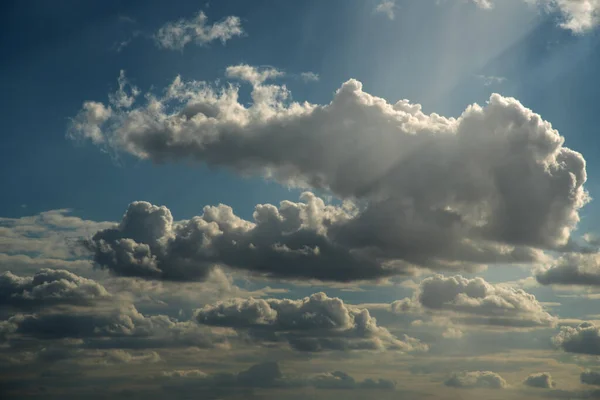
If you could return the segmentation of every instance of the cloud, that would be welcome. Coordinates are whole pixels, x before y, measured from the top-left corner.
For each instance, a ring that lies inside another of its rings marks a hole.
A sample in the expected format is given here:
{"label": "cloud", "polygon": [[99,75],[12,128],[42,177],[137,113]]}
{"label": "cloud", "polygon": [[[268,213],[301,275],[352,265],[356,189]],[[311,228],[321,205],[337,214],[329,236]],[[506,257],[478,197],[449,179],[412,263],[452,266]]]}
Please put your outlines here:
{"label": "cloud", "polygon": [[477,75],[477,78],[483,82],[484,86],[488,86],[497,85],[502,83],[506,81],[506,78],[497,76],[493,76]]}
{"label": "cloud", "polygon": [[300,74],[300,78],[305,82],[315,82],[319,81],[320,78],[319,75],[313,72],[303,72]]}
{"label": "cloud", "polygon": [[0,306],[21,307],[40,307],[58,304],[88,305],[98,301],[110,299],[111,295],[102,285],[93,280],[84,278],[65,270],[42,269],[32,276],[21,277],[10,272],[0,273]]}
{"label": "cloud", "polygon": [[[588,32],[596,28],[600,22],[600,0],[523,0],[529,4],[534,5],[546,12],[552,14],[557,13],[560,17],[559,26],[564,29],[568,30],[575,34],[580,34]],[[493,9],[494,0],[472,0],[473,3],[484,9]]]}
{"label": "cloud", "polygon": [[396,385],[393,381],[386,379],[367,379],[363,381],[358,381],[348,374],[342,371],[335,371],[331,372],[319,374],[311,377],[307,380],[308,385],[321,389],[344,389],[348,390],[355,389],[369,389],[392,390],[394,389]]}
{"label": "cloud", "polygon": [[192,42],[200,46],[206,45],[214,41],[220,41],[224,43],[234,37],[243,35],[244,31],[242,27],[240,18],[236,16],[228,16],[223,20],[209,25],[208,18],[205,13],[201,11],[195,17],[188,19],[180,19],[176,21],[166,23],[158,30],[154,36],[155,42],[159,48],[174,50],[182,50],[188,44]]}
{"label": "cloud", "polygon": [[[340,199],[355,201],[359,210],[351,221],[332,228],[327,232],[339,242],[392,264],[403,263],[434,269],[477,269],[489,263],[533,262],[544,258],[538,249],[560,250],[566,245],[579,220],[579,209],[590,200],[583,186],[586,180],[585,161],[581,155],[563,146],[564,140],[550,124],[514,99],[493,94],[485,107],[472,105],[457,119],[422,113],[420,105],[403,100],[393,104],[365,92],[360,82],[351,79],[342,85],[328,105],[292,102],[286,86],[257,84],[252,85],[252,102],[247,106],[238,101],[238,85],[228,85],[218,88],[205,82],[185,82],[179,77],[159,97],[150,95],[145,105],[135,105],[130,109],[111,108],[109,120],[95,125],[102,133],[102,145],[158,162],[194,160],[239,171],[242,175],[259,174],[286,184],[327,190]],[[87,131],[71,125],[70,136],[88,137]],[[74,120],[95,124],[84,109]]]}
{"label": "cloud", "polygon": [[369,389],[394,390],[395,382],[385,379],[367,379],[360,381],[342,371],[333,371],[302,377],[287,376],[282,373],[279,363],[275,362],[265,362],[250,366],[247,370],[236,373],[209,374],[199,370],[176,370],[163,372],[162,378],[167,379],[172,383],[184,383],[200,386],[226,386],[232,388],[246,388],[250,387],[261,388],[289,388],[312,387],[319,389],[335,390]]}
{"label": "cloud", "polygon": [[421,307],[426,310],[448,313],[451,318],[459,323],[518,327],[516,328],[553,326],[557,319],[546,312],[535,296],[520,289],[499,285],[490,284],[481,278],[468,279],[461,276],[446,277],[441,275],[434,276],[424,279],[416,290],[414,298],[400,300],[391,304],[392,311],[399,313],[418,311]]}
{"label": "cloud", "polygon": [[0,321],[0,336],[9,341],[27,338],[47,340],[70,339],[84,339],[86,347],[95,348],[144,348],[186,346],[212,347],[225,341],[225,337],[214,335],[208,330],[201,327],[193,321],[179,321],[164,315],[156,315],[146,316],[142,314],[132,304],[125,304],[116,309],[109,309],[95,308],[79,310],[52,310],[31,314],[18,313],[4,321]]}
{"label": "cloud", "polygon": [[196,317],[199,323],[206,325],[228,327],[247,332],[256,339],[277,341],[281,339],[285,340],[296,350],[314,352],[324,350],[374,350],[425,351],[428,347],[416,339],[405,336],[401,339],[396,338],[386,328],[378,326],[376,321],[366,309],[360,309],[346,305],[340,298],[329,298],[325,293],[317,293],[301,300],[260,299],[236,299],[205,306],[196,311]]}
{"label": "cloud", "polygon": [[244,64],[226,67],[226,76],[229,78],[233,78],[248,82],[254,85],[260,85],[269,80],[284,76],[283,72],[273,68],[266,68],[260,69]]}
{"label": "cloud", "polygon": [[74,240],[90,235],[100,229],[104,229],[114,225],[115,223],[86,220],[70,215],[71,209],[59,209],[42,212],[36,215],[26,216],[19,218],[6,218],[0,217],[0,256],[5,257],[12,255],[26,256],[37,258],[47,258],[71,260],[79,255],[77,247],[72,246]]}
{"label": "cloud", "polygon": [[575,285],[600,286],[600,253],[587,254],[579,253],[569,253],[557,259],[549,266],[538,270],[535,276],[537,281],[544,285]]}
{"label": "cloud", "polygon": [[[352,219],[352,212],[342,207],[327,205],[319,198],[309,192],[302,194],[300,203],[283,201],[278,208],[269,204],[256,206],[252,221],[244,220],[235,215],[229,206],[204,207],[204,214],[181,223],[175,223],[169,209],[144,202],[131,202],[119,226],[99,231],[82,243],[92,252],[95,264],[117,275],[179,281],[204,280],[216,265],[224,265],[258,274],[289,279],[315,279],[327,281],[346,281],[372,279],[410,272],[404,264],[391,265],[364,249],[351,247],[343,240],[337,240],[337,236],[345,233],[346,227]],[[328,232],[333,229],[337,230],[332,235]]]}
{"label": "cloud", "polygon": [[553,343],[567,352],[581,354],[600,355],[600,328],[589,322],[585,322],[575,327],[565,326],[561,327],[561,331],[553,338]]}
{"label": "cloud", "polygon": [[589,370],[581,373],[580,378],[581,383],[589,385],[593,385],[600,386],[600,373],[593,371],[589,371]]}
{"label": "cloud", "polygon": [[395,0],[381,0],[375,9],[375,12],[378,13],[384,14],[388,19],[393,20],[395,19],[395,11],[397,7]]}
{"label": "cloud", "polygon": [[537,373],[529,375],[523,382],[524,385],[537,388],[543,388],[550,389],[556,386],[550,374],[545,372],[543,373]]}
{"label": "cloud", "polygon": [[459,388],[480,388],[499,389],[503,389],[508,386],[506,381],[499,375],[493,372],[487,371],[473,371],[471,372],[454,373],[449,379],[445,381],[445,385],[447,386]]}

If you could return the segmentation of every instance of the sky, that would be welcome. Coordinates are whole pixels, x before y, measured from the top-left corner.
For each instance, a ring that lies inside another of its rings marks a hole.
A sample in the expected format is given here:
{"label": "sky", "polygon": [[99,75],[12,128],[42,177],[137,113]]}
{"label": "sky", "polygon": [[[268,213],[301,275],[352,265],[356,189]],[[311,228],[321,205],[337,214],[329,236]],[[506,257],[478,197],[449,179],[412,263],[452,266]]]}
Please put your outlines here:
{"label": "sky", "polygon": [[600,229],[600,165],[597,114],[600,59],[600,0],[320,0],[122,1],[4,1],[0,6],[0,113],[3,122],[0,137],[0,359],[0,397],[11,399],[199,398],[214,399],[527,399],[600,397]]}

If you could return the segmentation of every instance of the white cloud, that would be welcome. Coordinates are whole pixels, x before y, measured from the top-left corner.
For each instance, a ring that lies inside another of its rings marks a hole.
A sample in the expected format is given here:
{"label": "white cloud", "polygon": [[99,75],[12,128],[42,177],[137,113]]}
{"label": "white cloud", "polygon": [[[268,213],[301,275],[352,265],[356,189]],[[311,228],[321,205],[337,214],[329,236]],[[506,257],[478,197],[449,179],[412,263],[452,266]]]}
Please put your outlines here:
{"label": "white cloud", "polygon": [[[594,29],[600,24],[600,0],[524,0],[525,2],[538,7],[545,12],[553,14],[556,13],[560,15],[560,19],[559,26],[576,34],[581,34]],[[496,0],[473,0],[471,1],[483,9],[491,9]]]}
{"label": "white cloud", "polygon": [[319,81],[320,78],[319,75],[313,72],[303,72],[300,74],[300,78],[305,82],[315,82]]}
{"label": "white cloud", "polygon": [[381,0],[375,9],[375,12],[378,13],[384,14],[385,16],[391,20],[395,20],[395,11],[397,7],[395,0]]}
{"label": "white cloud", "polygon": [[403,100],[393,104],[364,92],[360,82],[351,80],[343,84],[328,105],[292,102],[285,86],[262,83],[276,72],[263,71],[243,65],[229,70],[233,75],[252,80],[252,101],[249,107],[238,102],[238,86],[228,85],[218,88],[205,82],[184,82],[179,76],[160,97],[149,95],[145,104],[112,111],[109,119],[100,123],[89,117],[86,107],[74,120],[87,122],[70,126],[72,136],[86,138],[90,125],[101,131],[103,145],[158,162],[192,160],[233,169],[243,174],[259,174],[282,183],[328,190],[339,198],[359,200],[358,214],[340,230],[330,229],[330,234],[347,247],[372,251],[373,257],[431,268],[477,269],[491,262],[533,262],[545,259],[539,249],[559,250],[566,246],[579,220],[579,209],[590,200],[583,186],[586,180],[585,161],[581,155],[563,146],[564,140],[550,124],[514,99],[493,94],[485,107],[472,105],[457,119],[422,113],[420,105]]}
{"label": "white cloud", "polygon": [[240,18],[235,16],[228,16],[223,20],[209,25],[208,18],[204,12],[199,12],[195,17],[188,19],[180,19],[176,21],[167,23],[160,28],[154,36],[157,45],[162,48],[173,50],[182,50],[189,43],[194,43],[201,46],[218,40],[224,43],[232,38],[236,36],[240,36],[244,34]]}

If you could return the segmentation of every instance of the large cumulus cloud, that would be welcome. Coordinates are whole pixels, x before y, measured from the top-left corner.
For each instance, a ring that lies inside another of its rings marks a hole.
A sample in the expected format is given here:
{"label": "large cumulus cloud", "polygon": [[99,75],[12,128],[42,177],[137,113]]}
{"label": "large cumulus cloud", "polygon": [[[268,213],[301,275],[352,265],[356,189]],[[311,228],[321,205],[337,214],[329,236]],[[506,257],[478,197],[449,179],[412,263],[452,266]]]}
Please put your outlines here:
{"label": "large cumulus cloud", "polygon": [[419,309],[442,313],[449,313],[456,322],[471,324],[506,326],[521,328],[551,326],[556,323],[556,318],[546,312],[535,296],[523,290],[502,285],[488,283],[482,278],[467,279],[461,276],[446,277],[441,275],[437,275],[425,279],[419,284],[414,297],[397,301],[391,304],[392,310],[398,313],[410,312]]}
{"label": "large cumulus cloud", "polygon": [[[273,74],[249,73],[247,66],[238,67],[237,78],[252,81],[251,103],[247,107],[239,98],[239,86],[233,85],[217,88],[205,82],[186,82],[179,77],[159,96],[148,95],[146,104],[124,105],[120,102],[87,102],[70,127],[69,137],[88,139],[99,145],[158,162],[191,160],[232,169],[243,174],[259,174],[283,183],[328,190],[338,198],[354,200],[359,210],[349,221],[331,226],[327,232],[337,243],[392,263],[405,263],[432,268],[475,268],[488,263],[527,262],[538,260],[541,256],[535,249],[561,249],[569,242],[570,234],[579,220],[579,209],[589,200],[583,185],[586,180],[585,161],[581,155],[563,146],[564,140],[550,124],[514,99],[493,94],[485,107],[470,105],[458,119],[423,113],[421,107],[406,100],[391,104],[364,91],[361,82],[349,80],[338,89],[331,103],[324,105],[292,102],[285,86],[270,84],[266,81]],[[143,258],[149,249],[130,242],[122,242]],[[149,257],[144,270],[155,269]],[[309,237],[307,247],[315,247]]]}
{"label": "large cumulus cloud", "polygon": [[360,309],[347,305],[339,298],[330,298],[323,293],[317,293],[301,300],[278,299],[235,299],[206,306],[196,311],[196,317],[199,323],[214,326],[228,327],[247,332],[256,339],[265,340],[287,340],[292,347],[301,351],[342,350],[381,350],[386,349],[404,351],[427,351],[427,346],[416,339],[405,336],[401,339],[395,337],[385,328],[377,325],[377,321],[369,313],[367,309]]}

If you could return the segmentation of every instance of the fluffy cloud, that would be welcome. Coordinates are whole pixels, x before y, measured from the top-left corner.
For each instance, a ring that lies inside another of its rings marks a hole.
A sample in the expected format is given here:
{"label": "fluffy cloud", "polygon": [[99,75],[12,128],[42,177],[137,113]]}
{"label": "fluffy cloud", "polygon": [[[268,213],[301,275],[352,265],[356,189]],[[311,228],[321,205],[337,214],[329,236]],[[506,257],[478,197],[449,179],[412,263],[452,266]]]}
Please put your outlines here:
{"label": "fluffy cloud", "polygon": [[551,375],[547,373],[538,373],[530,375],[523,381],[524,385],[532,387],[541,388],[545,388],[550,389],[555,387],[555,383],[552,379]]}
{"label": "fluffy cloud", "polygon": [[0,306],[22,307],[41,306],[47,306],[57,304],[65,304],[82,305],[90,304],[96,301],[109,299],[111,296],[102,285],[93,280],[84,278],[65,270],[42,269],[33,276],[20,277],[10,272],[0,273]]}
{"label": "fluffy cloud", "polygon": [[445,381],[445,385],[447,386],[459,388],[479,388],[502,389],[506,388],[508,386],[506,381],[499,375],[490,371],[471,371],[473,372],[454,373],[449,379]]}
{"label": "fluffy cloud", "polygon": [[536,278],[539,283],[546,285],[554,284],[561,285],[579,285],[600,286],[600,254],[596,253],[591,254],[573,253],[569,253],[557,259],[549,267],[539,270],[536,274]]}
{"label": "fluffy cloud", "polygon": [[585,371],[581,373],[580,378],[581,383],[585,384],[592,385],[600,386],[600,374],[599,372],[591,371]]}
{"label": "fluffy cloud", "polygon": [[[600,0],[524,0],[526,3],[537,6],[543,10],[550,13],[558,13],[561,17],[559,26],[576,34],[584,33],[597,27],[600,22]],[[475,4],[484,9],[492,9],[495,0],[470,0]]]}
{"label": "fluffy cloud", "polygon": [[200,46],[219,40],[224,43],[236,36],[240,36],[244,34],[241,24],[240,18],[235,16],[228,16],[222,21],[211,24],[208,23],[208,18],[204,12],[199,12],[195,17],[188,19],[180,19],[176,21],[167,23],[158,30],[154,37],[158,47],[171,50],[182,50],[189,43],[194,43]]}
{"label": "fluffy cloud", "polygon": [[322,292],[300,300],[260,299],[232,299],[228,301],[206,306],[196,311],[196,317],[199,323],[214,326],[229,327],[245,331],[255,338],[265,340],[286,340],[294,349],[302,351],[340,350],[377,350],[422,351],[427,350],[427,345],[405,335],[402,339],[398,339],[385,328],[378,326],[376,321],[366,309],[360,309],[346,305],[340,298],[330,298]]}
{"label": "fluffy cloud", "polygon": [[[514,99],[493,94],[485,107],[472,105],[457,119],[422,113],[420,105],[403,100],[393,104],[365,92],[360,82],[350,79],[339,88],[330,104],[322,105],[292,102],[285,86],[265,84],[261,71],[238,66],[235,75],[252,81],[252,101],[248,107],[238,100],[238,85],[228,85],[218,88],[205,82],[186,82],[178,77],[161,96],[146,95],[147,102],[127,108],[105,105],[111,116],[100,124],[89,118],[85,108],[74,120],[69,131],[70,137],[86,138],[105,146],[158,162],[191,160],[229,168],[244,174],[259,174],[283,183],[328,190],[339,198],[355,201],[360,206],[351,219],[331,224],[326,234],[341,245],[391,265],[408,264],[431,268],[476,269],[488,263],[533,262],[543,258],[538,249],[561,249],[569,242],[570,234],[579,220],[579,209],[587,202],[585,161],[581,155],[563,146],[564,140],[550,124]],[[80,128],[81,124],[93,125],[103,133],[101,141]],[[123,242],[138,254],[149,254],[150,249]],[[154,269],[150,259],[146,269]]]}
{"label": "fluffy cloud", "polygon": [[381,0],[379,4],[375,7],[375,11],[376,13],[380,13],[386,15],[390,20],[394,20],[395,18],[395,11],[397,7],[395,0]]}
{"label": "fluffy cloud", "polygon": [[566,326],[561,328],[561,330],[553,339],[554,343],[565,351],[572,353],[596,355],[600,355],[600,328],[589,322],[585,322],[576,327],[572,327]]}
{"label": "fluffy cloud", "polygon": [[328,226],[343,223],[352,217],[345,209],[328,205],[309,192],[301,196],[303,203],[282,202],[279,208],[268,204],[256,206],[253,222],[244,220],[235,215],[229,206],[204,207],[204,214],[182,223],[174,223],[171,213],[166,207],[158,207],[145,202],[135,202],[130,205],[118,227],[99,231],[83,244],[93,253],[95,263],[118,275],[180,281],[191,280],[203,280],[217,264],[275,277],[347,281],[362,279],[371,279],[404,272],[399,266],[390,266],[367,252],[345,246],[327,234]]}
{"label": "fluffy cloud", "polygon": [[397,301],[391,304],[392,311],[399,313],[410,312],[416,309],[422,308],[436,312],[449,312],[457,322],[469,324],[478,324],[519,327],[551,326],[556,322],[556,318],[547,313],[534,296],[520,289],[499,285],[490,284],[481,278],[468,279],[461,276],[445,277],[440,274],[423,280],[417,289],[414,298]]}

